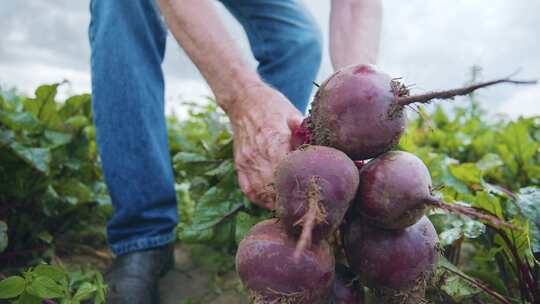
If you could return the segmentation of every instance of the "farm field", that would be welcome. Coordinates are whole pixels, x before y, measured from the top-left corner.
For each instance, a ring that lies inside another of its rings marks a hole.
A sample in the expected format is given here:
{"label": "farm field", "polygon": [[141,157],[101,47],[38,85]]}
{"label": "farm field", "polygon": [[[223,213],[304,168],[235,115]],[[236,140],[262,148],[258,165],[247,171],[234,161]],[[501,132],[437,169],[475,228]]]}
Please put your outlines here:
{"label": "farm field", "polygon": [[[503,116],[488,117],[473,94],[457,100],[452,110],[439,106],[415,107],[410,116],[406,129],[395,149],[415,154],[430,171],[435,196],[449,204],[470,208],[489,217],[466,216],[439,208],[430,208],[427,214],[438,236],[440,257],[436,265],[433,282],[426,290],[426,299],[432,303],[540,303],[540,297],[540,132],[540,116],[510,119]],[[112,257],[106,248],[105,222],[113,211],[100,168],[92,121],[91,96],[87,94],[72,96],[62,102],[55,98],[59,83],[37,87],[34,97],[23,96],[13,90],[0,92],[0,302],[19,303],[102,303],[106,289],[101,274]],[[168,133],[181,221],[176,230],[176,266],[160,281],[160,294],[165,304],[230,303],[248,303],[248,294],[235,271],[234,259],[239,243],[254,225],[275,215],[252,204],[241,192],[237,181],[233,158],[232,133],[226,117],[210,99],[196,104],[186,104],[189,115],[184,119],[168,117]],[[363,289],[369,302],[374,304],[372,288]]]}

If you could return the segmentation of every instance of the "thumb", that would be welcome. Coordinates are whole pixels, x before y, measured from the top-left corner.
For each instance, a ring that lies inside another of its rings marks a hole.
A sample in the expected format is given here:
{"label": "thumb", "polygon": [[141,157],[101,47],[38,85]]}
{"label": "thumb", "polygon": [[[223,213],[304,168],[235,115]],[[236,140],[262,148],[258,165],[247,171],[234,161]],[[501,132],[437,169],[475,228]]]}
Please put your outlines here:
{"label": "thumb", "polygon": [[295,116],[289,116],[287,119],[287,123],[289,128],[292,132],[293,133],[299,129],[302,123],[303,117],[294,115]]}
{"label": "thumb", "polygon": [[289,127],[291,131],[290,148],[291,151],[294,150],[300,146],[305,143],[305,137],[302,126],[302,117],[300,116],[296,116],[294,117],[289,117],[287,121],[288,127]]}

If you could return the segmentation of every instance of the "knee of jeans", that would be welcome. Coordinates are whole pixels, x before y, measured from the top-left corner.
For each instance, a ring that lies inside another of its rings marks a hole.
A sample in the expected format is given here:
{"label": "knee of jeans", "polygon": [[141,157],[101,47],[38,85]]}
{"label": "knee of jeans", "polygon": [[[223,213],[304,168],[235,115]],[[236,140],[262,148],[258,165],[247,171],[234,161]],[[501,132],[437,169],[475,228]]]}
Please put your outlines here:
{"label": "knee of jeans", "polygon": [[304,64],[308,64],[316,68],[317,70],[321,63],[322,57],[322,35],[320,30],[317,25],[312,25],[304,30],[303,28],[303,33],[298,34],[297,38],[294,44],[295,49],[294,53],[305,60]]}

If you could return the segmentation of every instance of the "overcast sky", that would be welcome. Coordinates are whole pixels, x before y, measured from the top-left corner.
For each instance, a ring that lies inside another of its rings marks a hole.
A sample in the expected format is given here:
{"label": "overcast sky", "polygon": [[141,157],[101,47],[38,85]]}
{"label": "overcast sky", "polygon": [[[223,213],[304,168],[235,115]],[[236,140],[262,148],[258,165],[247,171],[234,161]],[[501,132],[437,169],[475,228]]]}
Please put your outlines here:
{"label": "overcast sky", "polygon": [[[471,66],[478,65],[483,68],[483,79],[505,76],[521,68],[520,78],[540,78],[540,0],[535,0],[384,0],[384,19],[379,67],[396,77],[404,77],[405,82],[417,84],[413,92],[453,87],[462,84],[468,79]],[[0,84],[4,87],[16,87],[29,94],[38,84],[65,80],[71,80],[70,86],[66,86],[64,94],[90,91],[89,52],[87,32],[89,18],[88,1],[76,0],[0,0]],[[210,92],[197,70],[173,40],[169,36],[165,64],[168,108],[177,108],[180,99],[195,99]],[[502,86],[481,91],[479,96],[492,113],[505,113],[514,116],[540,114],[540,85],[528,87]],[[324,32],[326,45],[328,41],[329,0],[304,0],[306,5],[320,23]],[[226,24],[247,58],[254,64],[245,36],[241,28],[222,6],[218,4]],[[324,80],[332,72],[327,49],[319,76],[319,81]]]}

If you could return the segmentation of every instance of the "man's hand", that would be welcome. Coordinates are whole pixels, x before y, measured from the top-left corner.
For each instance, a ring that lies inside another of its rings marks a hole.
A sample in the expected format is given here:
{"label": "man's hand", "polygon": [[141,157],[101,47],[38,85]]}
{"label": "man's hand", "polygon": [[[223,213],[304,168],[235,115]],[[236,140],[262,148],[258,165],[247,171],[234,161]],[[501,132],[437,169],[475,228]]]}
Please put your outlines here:
{"label": "man's hand", "polygon": [[230,118],[233,127],[235,144],[235,160],[238,171],[240,186],[249,199],[258,205],[271,209],[275,208],[270,184],[273,179],[274,170],[278,163],[290,149],[291,127],[297,127],[302,119],[301,115],[285,97],[265,84],[250,65],[246,63],[234,41],[224,27],[211,0],[159,0],[158,4],[170,30],[210,85],[218,103]]}
{"label": "man's hand", "polygon": [[301,113],[279,92],[265,85],[261,84],[247,88],[231,110],[229,114],[234,134],[235,161],[241,188],[250,200],[259,206],[270,209],[274,209],[275,194],[271,186],[276,166],[291,149],[291,129],[298,127],[302,119]]}

